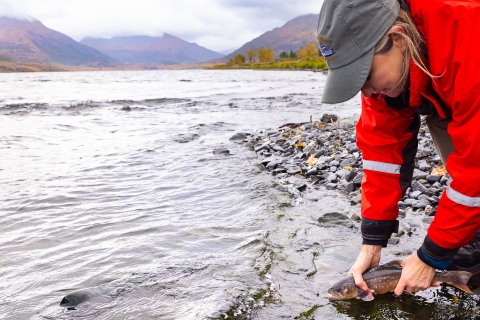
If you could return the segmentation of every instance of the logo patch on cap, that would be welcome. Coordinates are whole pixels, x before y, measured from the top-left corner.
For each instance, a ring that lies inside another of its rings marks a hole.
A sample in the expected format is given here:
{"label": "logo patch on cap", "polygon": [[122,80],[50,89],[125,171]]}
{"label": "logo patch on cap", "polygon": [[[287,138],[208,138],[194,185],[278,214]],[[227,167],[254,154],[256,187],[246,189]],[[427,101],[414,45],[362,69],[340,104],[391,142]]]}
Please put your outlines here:
{"label": "logo patch on cap", "polygon": [[334,55],[336,52],[333,51],[333,48],[329,49],[328,49],[324,46],[322,46],[320,50],[321,50],[321,52],[325,59],[326,58],[327,58]]}

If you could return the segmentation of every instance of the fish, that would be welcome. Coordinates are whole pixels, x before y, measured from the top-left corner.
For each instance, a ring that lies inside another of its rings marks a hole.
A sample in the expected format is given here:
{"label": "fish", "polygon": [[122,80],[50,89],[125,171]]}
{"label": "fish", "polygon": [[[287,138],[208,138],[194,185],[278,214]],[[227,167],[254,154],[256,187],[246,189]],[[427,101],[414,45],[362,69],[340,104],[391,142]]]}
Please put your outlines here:
{"label": "fish", "polygon": [[[363,274],[363,278],[370,289],[374,290],[376,294],[383,294],[394,290],[400,278],[402,270],[401,260],[394,260],[385,264],[368,270]],[[365,291],[355,284],[353,274],[334,284],[328,291],[330,300],[343,300],[355,298],[366,301],[370,301],[374,299],[373,293]],[[436,283],[443,282],[469,293],[474,294],[467,285],[467,283],[473,274],[466,271],[436,271],[431,283]]]}

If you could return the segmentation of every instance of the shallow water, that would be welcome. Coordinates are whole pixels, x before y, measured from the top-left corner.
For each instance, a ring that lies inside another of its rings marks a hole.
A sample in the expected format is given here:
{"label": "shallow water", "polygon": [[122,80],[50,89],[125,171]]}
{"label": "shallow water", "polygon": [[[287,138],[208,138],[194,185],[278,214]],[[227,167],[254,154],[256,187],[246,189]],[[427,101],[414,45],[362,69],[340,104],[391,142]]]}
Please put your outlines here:
{"label": "shallow water", "polygon": [[[299,194],[287,193],[288,182],[268,175],[259,166],[260,159],[245,146],[228,140],[236,133],[275,128],[285,123],[318,120],[324,112],[347,116],[360,112],[358,97],[337,106],[321,105],[320,101],[325,75],[311,72],[215,71],[178,71],[0,74],[0,185],[0,319],[214,319],[218,318],[261,319],[336,319],[381,317],[394,312],[397,319],[411,319],[419,308],[428,314],[449,314],[444,310],[453,305],[451,296],[461,294],[449,287],[439,291],[428,291],[414,298],[383,297],[368,305],[361,302],[330,303],[326,294],[328,287],[346,273],[359,250],[360,236],[357,229],[319,227],[317,219],[324,212],[357,212],[346,197],[334,191],[322,190],[319,202],[304,201]],[[411,237],[402,239],[401,245],[384,250],[384,261],[408,254],[421,243],[425,226],[420,225]],[[80,289],[88,298],[70,310],[59,305],[64,295]],[[461,296],[461,303],[477,306],[475,298]],[[229,149],[230,155],[212,153],[219,148]]]}

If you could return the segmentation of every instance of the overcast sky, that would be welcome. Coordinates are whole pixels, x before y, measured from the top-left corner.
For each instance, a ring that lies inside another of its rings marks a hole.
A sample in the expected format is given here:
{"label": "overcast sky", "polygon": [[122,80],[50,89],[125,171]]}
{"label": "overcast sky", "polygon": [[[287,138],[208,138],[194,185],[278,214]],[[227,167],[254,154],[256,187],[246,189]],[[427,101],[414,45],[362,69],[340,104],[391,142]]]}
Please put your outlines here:
{"label": "overcast sky", "polygon": [[0,0],[0,16],[31,17],[40,20],[45,26],[65,34],[78,41],[86,37],[104,37],[141,35],[160,36],[165,32],[218,52],[231,49],[237,49],[245,43],[276,27],[280,27],[290,20],[300,15],[319,12],[323,0],[156,0]]}

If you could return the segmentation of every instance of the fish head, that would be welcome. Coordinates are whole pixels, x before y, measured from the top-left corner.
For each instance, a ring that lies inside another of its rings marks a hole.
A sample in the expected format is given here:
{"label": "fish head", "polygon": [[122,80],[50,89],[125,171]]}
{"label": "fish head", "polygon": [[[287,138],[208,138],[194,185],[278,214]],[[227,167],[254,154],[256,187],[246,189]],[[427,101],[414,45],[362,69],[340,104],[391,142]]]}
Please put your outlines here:
{"label": "fish head", "polygon": [[336,283],[327,291],[330,295],[329,300],[343,300],[348,299],[355,298],[359,296],[363,290],[354,284],[353,277],[349,277]]}

